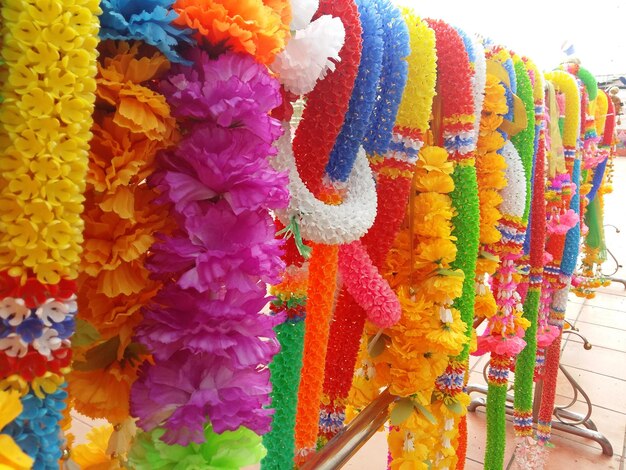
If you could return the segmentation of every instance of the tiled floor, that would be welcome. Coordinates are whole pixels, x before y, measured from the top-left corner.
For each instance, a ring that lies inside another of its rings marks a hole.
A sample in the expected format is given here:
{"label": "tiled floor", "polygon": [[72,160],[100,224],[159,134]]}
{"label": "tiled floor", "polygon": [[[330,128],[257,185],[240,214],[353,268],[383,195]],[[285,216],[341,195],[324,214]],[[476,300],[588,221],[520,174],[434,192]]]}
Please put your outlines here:
{"label": "tiled floor", "polygon": [[[604,456],[598,443],[556,430],[551,441],[555,446],[550,452],[546,470],[558,470],[565,468],[572,470],[626,470],[624,459],[626,455],[626,290],[622,284],[614,283],[608,287],[600,289],[594,299],[581,299],[571,294],[566,316],[592,345],[591,350],[585,350],[581,339],[571,333],[564,336],[561,362],[589,395],[593,406],[592,419],[613,446],[614,455],[609,457]],[[620,234],[610,227],[606,228],[607,247],[614,253],[618,260],[626,266],[626,212],[622,203],[626,200],[626,158],[617,158],[615,164],[614,183],[614,193],[606,196],[605,222],[619,228]],[[469,436],[468,455],[465,470],[477,470],[483,467],[486,426],[484,408],[478,408],[477,412],[468,414]],[[385,468],[387,448],[384,435],[380,433],[359,451],[345,468],[352,470],[376,470]],[[567,404],[575,394],[564,377],[560,377],[557,389],[557,404]],[[487,358],[473,358],[470,382],[484,384],[482,373]],[[514,443],[513,425],[511,421],[507,428],[507,444],[505,468],[513,469],[512,455]],[[586,413],[586,406],[581,396],[571,409],[575,412]],[[610,258],[605,265],[605,272],[610,273],[615,265]],[[614,275],[626,280],[626,269],[622,268]]]}
{"label": "tiled floor", "polygon": [[[564,336],[561,361],[590,397],[593,407],[592,417],[598,428],[611,442],[614,452],[612,457],[603,456],[600,447],[595,442],[554,430],[552,441],[555,447],[551,450],[546,469],[591,470],[625,470],[626,442],[626,290],[622,284],[615,283],[606,288],[600,289],[594,299],[581,299],[571,295],[566,317],[592,344],[591,350],[584,350],[581,339],[571,334]],[[623,205],[626,197],[626,158],[618,158],[615,163],[615,192],[606,197],[605,222],[617,226],[624,233],[617,233],[608,227],[606,233],[607,245],[617,258],[626,265],[626,217]],[[358,452],[344,468],[351,470],[381,470],[386,468],[387,450],[385,435],[379,432]],[[482,470],[486,430],[484,408],[479,408],[476,412],[468,414],[469,436],[467,470]],[[86,433],[95,422],[76,414],[73,429],[78,442],[82,442]],[[560,377],[557,389],[557,404],[568,404],[574,395],[572,389],[564,378]],[[486,358],[474,358],[472,362],[471,383],[484,383],[482,372]],[[513,426],[511,422],[507,428],[506,469],[513,468],[512,456],[514,441]],[[586,407],[580,396],[571,409],[576,412],[586,412]],[[614,276],[626,279],[626,269],[621,268]],[[608,261],[605,270],[611,271],[613,266]]]}

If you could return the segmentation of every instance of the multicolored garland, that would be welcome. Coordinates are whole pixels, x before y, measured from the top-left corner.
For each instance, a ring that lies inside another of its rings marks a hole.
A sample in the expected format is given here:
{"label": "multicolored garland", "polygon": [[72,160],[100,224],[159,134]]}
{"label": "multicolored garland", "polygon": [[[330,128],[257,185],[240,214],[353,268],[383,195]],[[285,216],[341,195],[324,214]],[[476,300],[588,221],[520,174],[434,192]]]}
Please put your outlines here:
{"label": "multicolored garland", "polygon": [[534,456],[532,450],[534,444],[532,423],[533,387],[536,358],[538,315],[541,293],[546,230],[545,169],[546,131],[545,124],[544,81],[533,62],[524,58],[524,63],[533,82],[536,151],[534,158],[532,176],[533,183],[529,230],[525,247],[528,246],[529,264],[529,275],[525,286],[520,285],[518,289],[527,291],[520,294],[524,299],[523,316],[530,324],[524,337],[527,346],[520,352],[515,363],[515,375],[514,424],[517,441],[515,451],[515,459],[521,468],[532,468]]}
{"label": "multicolored garland", "polygon": [[25,0],[2,4],[2,69],[0,120],[0,139],[3,155],[0,171],[0,200],[3,208],[0,220],[0,387],[7,398],[3,405],[11,408],[2,415],[16,419],[8,425],[5,418],[2,431],[3,453],[11,449],[17,450],[9,459],[10,468],[56,469],[67,444],[62,437],[60,425],[66,405],[65,378],[71,362],[70,338],[74,332],[76,311],[76,279],[80,262],[83,224],[80,216],[83,206],[89,144],[96,85],[95,81],[98,38],[98,2],[50,1],[43,6],[35,0]]}
{"label": "multicolored garland", "polygon": [[[547,443],[550,439],[559,361],[561,337],[571,277],[575,267],[579,246],[580,226],[577,221],[575,226],[569,229],[566,234],[553,234],[548,241],[549,246],[557,246],[557,254],[560,250],[559,246],[563,246],[562,256],[559,261],[559,273],[548,272],[557,278],[554,282],[553,295],[550,306],[550,323],[557,328],[558,335],[552,343],[547,347],[543,391],[539,411],[537,433],[537,438],[541,444]],[[578,195],[580,176],[580,151],[579,140],[581,108],[581,95],[575,78],[567,72],[561,71],[553,71],[545,75],[546,80],[551,81],[558,90],[565,95],[565,117],[563,127],[563,141],[565,149],[566,166],[573,187],[570,208],[577,217],[580,206]]]}
{"label": "multicolored garland", "polygon": [[[379,21],[388,27],[381,33],[383,47],[382,68],[377,99],[370,121],[370,126],[364,146],[367,150],[375,174],[378,203],[377,215],[373,225],[360,242],[342,246],[340,250],[339,266],[345,288],[338,294],[328,345],[325,368],[324,393],[320,407],[319,440],[321,444],[341,430],[345,419],[345,403],[348,396],[357,359],[360,341],[366,318],[379,324],[385,323],[384,318],[375,314],[376,303],[365,309],[368,301],[373,303],[384,297],[379,290],[378,296],[367,290],[357,301],[358,288],[369,287],[381,269],[384,258],[400,225],[408,197],[407,184],[400,178],[395,178],[380,171],[385,166],[373,164],[374,160],[387,152],[392,140],[391,129],[387,120],[395,120],[402,95],[407,78],[407,63],[403,58],[409,53],[407,28],[398,9],[385,0],[373,3],[380,17]],[[360,69],[368,52],[364,38],[363,58]],[[390,133],[385,136],[385,129]]]}
{"label": "multicolored garland", "polygon": [[[458,445],[459,420],[465,415],[469,397],[463,390],[469,357],[470,342],[473,329],[475,290],[475,277],[480,231],[478,187],[475,160],[478,134],[474,114],[480,114],[482,105],[480,101],[486,78],[486,67],[483,47],[475,46],[463,32],[441,22],[428,21],[435,32],[438,63],[437,87],[441,102],[440,115],[435,106],[433,128],[435,144],[442,142],[455,164],[453,175],[454,189],[450,194],[455,212],[452,222],[453,226],[452,236],[457,245],[457,255],[450,268],[461,270],[464,276],[462,295],[454,300],[453,307],[460,312],[466,337],[459,355],[450,358],[445,372],[436,379],[431,409],[437,421],[435,428],[440,437],[435,452],[430,456],[434,468],[451,469],[456,467],[458,461],[455,445]],[[461,46],[464,50],[458,51]]]}

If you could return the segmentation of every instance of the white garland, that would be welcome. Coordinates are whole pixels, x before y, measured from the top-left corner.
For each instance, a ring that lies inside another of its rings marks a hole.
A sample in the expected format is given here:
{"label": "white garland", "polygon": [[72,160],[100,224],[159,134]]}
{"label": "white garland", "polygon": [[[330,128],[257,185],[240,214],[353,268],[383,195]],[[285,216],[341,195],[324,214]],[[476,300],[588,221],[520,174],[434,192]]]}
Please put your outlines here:
{"label": "white garland", "polygon": [[474,125],[474,135],[475,133],[474,149],[479,137],[480,119],[483,107],[487,73],[486,68],[486,60],[484,47],[478,38],[474,37],[472,39],[476,59],[474,63],[474,74],[472,77],[472,86],[473,90],[475,114],[476,118]]}
{"label": "white garland", "polygon": [[300,0],[292,2],[292,9],[293,19],[291,24],[292,36],[283,51],[276,56],[271,68],[278,76],[279,80],[284,86],[286,90],[298,95],[304,95],[312,91],[318,80],[324,78],[329,70],[334,70],[336,62],[340,61],[339,53],[345,41],[345,28],[340,18],[324,15],[311,22],[312,17],[318,8],[318,0]]}
{"label": "white garland", "polygon": [[277,143],[278,155],[269,161],[276,170],[288,172],[289,180],[290,201],[287,208],[274,211],[283,224],[288,225],[293,217],[299,221],[301,235],[304,239],[323,244],[346,244],[360,239],[373,225],[377,210],[377,197],[374,179],[364,149],[360,148],[354,165],[346,184],[346,195],[341,205],[328,205],[317,199],[307,188],[298,173],[292,149],[291,136],[288,124],[284,123],[285,132]]}
{"label": "white garland", "polygon": [[502,150],[502,154],[505,160],[507,166],[505,172],[505,176],[507,180],[507,185],[501,190],[501,194],[503,201],[499,207],[500,213],[511,216],[522,217],[525,211],[526,191],[526,178],[522,162],[517,151],[509,139],[507,140]]}

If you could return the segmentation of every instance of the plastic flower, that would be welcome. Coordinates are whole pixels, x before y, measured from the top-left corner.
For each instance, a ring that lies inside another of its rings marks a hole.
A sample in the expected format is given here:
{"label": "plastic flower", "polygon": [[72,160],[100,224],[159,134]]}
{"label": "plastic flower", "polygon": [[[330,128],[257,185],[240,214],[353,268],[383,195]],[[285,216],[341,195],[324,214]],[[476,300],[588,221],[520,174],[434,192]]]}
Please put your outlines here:
{"label": "plastic flower", "polygon": [[289,24],[284,22],[283,12],[273,9],[271,5],[260,0],[177,0],[174,5],[174,10],[180,15],[174,22],[179,25],[184,25],[197,31],[198,36],[205,38],[209,44],[219,51],[225,49],[248,54],[256,58],[260,63],[267,64],[271,63],[277,53],[283,49],[289,30]]}
{"label": "plastic flower", "polygon": [[122,468],[116,460],[113,460],[107,452],[109,441],[114,430],[113,426],[109,424],[104,426],[94,427],[86,435],[89,442],[73,447],[71,452],[72,460],[84,470],[98,470],[106,468],[108,470],[116,470]]}
{"label": "plastic flower", "polygon": [[199,49],[194,49],[188,55],[194,62],[192,67],[175,66],[164,81],[160,82],[159,89],[173,108],[173,115],[177,117],[212,122],[221,127],[246,129],[263,143],[270,144],[281,134],[280,123],[268,115],[271,110],[280,104],[279,83],[269,75],[267,68],[255,62],[253,58],[239,54],[229,53],[221,55],[216,59],[211,59],[207,53]]}
{"label": "plastic flower", "polygon": [[[24,470],[32,468],[33,460],[19,447],[11,436],[3,433],[0,436],[0,467],[5,469]],[[0,431],[4,430],[6,426],[21,414],[23,410],[19,393],[12,391],[0,391]]]}
{"label": "plastic flower", "polygon": [[115,423],[120,423],[129,416],[129,406],[131,385],[137,378],[137,366],[133,366],[129,361],[115,361],[103,368],[92,366],[92,370],[73,370],[68,376],[69,391],[74,399],[74,406],[77,411],[93,418],[103,418]]}
{"label": "plastic flower", "polygon": [[222,299],[209,299],[202,296],[192,295],[171,284],[162,289],[159,293],[144,310],[144,321],[137,331],[137,338],[151,350],[156,359],[166,360],[178,351],[186,350],[195,353],[207,353],[215,357],[230,358],[238,368],[267,364],[278,351],[278,341],[265,339],[273,337],[272,328],[284,319],[280,316],[270,316],[261,313],[268,299],[257,292],[244,293],[236,291],[228,291]]}
{"label": "plastic flower", "polygon": [[62,418],[62,411],[66,406],[64,401],[67,397],[67,393],[61,389],[53,393],[40,398],[30,393],[21,398],[23,409],[17,418],[3,429],[3,433],[12,437],[15,442],[26,454],[32,458],[34,463],[33,468],[47,468],[56,466],[61,456],[60,428],[58,423]]}
{"label": "plastic flower", "polygon": [[172,62],[184,62],[176,50],[180,42],[191,42],[190,36],[191,31],[178,28],[171,24],[178,18],[178,14],[170,9],[174,1],[170,0],[103,0],[100,4],[103,11],[100,17],[101,28],[99,33],[100,39],[129,40],[141,40],[156,47]]}
{"label": "plastic flower", "polygon": [[293,17],[291,25],[292,35],[283,51],[278,54],[271,65],[271,69],[276,72],[285,89],[297,95],[304,95],[312,91],[317,81],[324,78],[328,70],[333,71],[335,67],[335,62],[340,60],[339,53],[344,43],[345,35],[345,30],[340,18],[335,18],[329,15],[323,15],[312,21],[313,17],[319,6],[319,2],[315,0],[301,0],[292,3]]}
{"label": "plastic flower", "polygon": [[207,415],[216,432],[220,433],[227,430],[234,430],[243,425],[260,434],[269,431],[271,410],[265,408],[269,403],[269,369],[249,369],[238,370],[234,368],[230,359],[219,357],[204,353],[196,354],[183,351],[175,354],[166,361],[154,365],[144,364],[140,374],[140,378],[133,386],[131,397],[131,410],[133,415],[138,417],[138,425],[147,431],[162,426],[166,431],[162,438],[165,443],[186,445],[192,442],[202,443],[204,439],[203,428]]}
{"label": "plastic flower", "polygon": [[178,285],[184,289],[193,288],[200,292],[211,290],[218,292],[224,289],[255,290],[259,279],[269,283],[275,283],[280,280],[278,276],[284,265],[280,259],[280,249],[281,241],[272,239],[275,230],[273,221],[267,212],[245,212],[237,216],[228,209],[227,203],[222,201],[198,209],[193,215],[189,215],[185,222],[186,233],[179,232],[167,237],[163,237],[152,248],[153,253],[148,260],[148,267],[152,272],[155,279],[167,279],[176,276]]}
{"label": "plastic flower", "polygon": [[149,433],[139,433],[130,452],[129,461],[133,468],[140,470],[183,470],[191,468],[241,468],[252,465],[262,459],[266,453],[259,436],[245,427],[241,427],[234,431],[227,431],[217,434],[210,426],[206,426],[204,430],[205,443],[199,445],[194,443],[185,446],[164,444],[161,439],[165,431],[159,429]]}
{"label": "plastic flower", "polygon": [[177,210],[182,213],[187,212],[188,206],[202,201],[223,199],[227,201],[234,213],[239,215],[242,211],[285,207],[288,201],[287,178],[285,174],[279,173],[270,166],[266,157],[272,151],[271,147],[261,145],[249,136],[248,132],[237,130],[228,130],[210,125],[196,128],[174,151],[161,154],[158,163],[158,169],[149,179],[150,185],[155,187],[163,197],[175,203]]}

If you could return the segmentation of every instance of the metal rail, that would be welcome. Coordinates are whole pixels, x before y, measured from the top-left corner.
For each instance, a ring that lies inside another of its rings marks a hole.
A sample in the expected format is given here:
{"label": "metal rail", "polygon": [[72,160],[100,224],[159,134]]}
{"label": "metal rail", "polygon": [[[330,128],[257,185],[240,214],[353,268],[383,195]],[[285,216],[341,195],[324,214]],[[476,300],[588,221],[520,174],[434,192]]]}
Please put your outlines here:
{"label": "metal rail", "polygon": [[356,418],[352,421],[319,451],[309,458],[305,464],[300,467],[301,470],[333,470],[341,468],[389,419],[389,407],[397,398],[389,393],[386,388],[378,397],[358,414]]}

